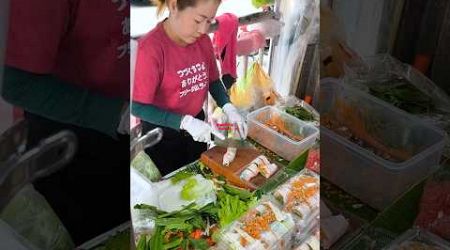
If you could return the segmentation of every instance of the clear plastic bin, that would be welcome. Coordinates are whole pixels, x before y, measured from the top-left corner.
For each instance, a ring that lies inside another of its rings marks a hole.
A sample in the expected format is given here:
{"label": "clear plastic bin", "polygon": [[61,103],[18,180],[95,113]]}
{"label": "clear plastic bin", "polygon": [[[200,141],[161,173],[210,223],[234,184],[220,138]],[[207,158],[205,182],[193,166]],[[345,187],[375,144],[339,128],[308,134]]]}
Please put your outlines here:
{"label": "clear plastic bin", "polygon": [[[371,93],[375,96],[383,96],[387,102],[393,104],[410,113],[416,115],[423,120],[446,131],[450,131],[450,99],[449,95],[432,81],[415,68],[398,60],[387,54],[380,54],[367,57],[363,60],[365,64],[361,64],[356,62],[350,62],[345,69],[346,74],[343,80],[344,83],[362,90]],[[444,155],[450,157],[450,140],[444,148]],[[403,96],[404,91],[410,92],[408,96],[401,97],[402,101],[398,102],[399,96]],[[381,94],[388,92],[395,93],[394,96]]]}
{"label": "clear plastic bin", "polygon": [[[410,187],[434,171],[438,166],[446,139],[446,133],[400,110],[365,93],[336,82],[323,81],[321,85],[321,148],[322,164],[321,175],[364,202],[373,207],[381,210],[390,204],[400,195]],[[388,160],[332,131],[323,125],[330,117],[349,127],[354,126],[356,120],[358,130],[362,125],[371,136],[388,148],[408,152],[409,158],[397,161]],[[349,124],[349,116],[353,116],[353,124]],[[338,107],[347,107],[345,110]],[[339,105],[335,101],[339,99]],[[355,115],[359,120],[354,119]]]}
{"label": "clear plastic bin", "polygon": [[[253,112],[248,115],[249,136],[257,142],[285,159],[289,161],[293,160],[303,152],[311,147],[319,136],[319,129],[284,112],[272,106],[267,106]],[[279,117],[283,122],[286,128],[294,135],[303,137],[303,139],[299,141],[295,141],[279,133],[266,125],[265,122],[275,116]]]}
{"label": "clear plastic bin", "polygon": [[[424,249],[445,250],[450,249],[450,243],[439,237],[425,230],[417,229],[410,229],[404,233],[387,247],[383,249],[387,250],[420,249]],[[412,246],[416,243],[416,247]]]}

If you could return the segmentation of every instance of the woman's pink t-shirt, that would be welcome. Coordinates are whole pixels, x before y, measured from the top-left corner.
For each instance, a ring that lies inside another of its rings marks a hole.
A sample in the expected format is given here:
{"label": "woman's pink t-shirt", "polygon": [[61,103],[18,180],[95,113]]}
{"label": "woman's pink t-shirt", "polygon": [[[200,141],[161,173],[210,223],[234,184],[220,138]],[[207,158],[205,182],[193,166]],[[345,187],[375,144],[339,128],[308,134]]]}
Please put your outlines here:
{"label": "woman's pink t-shirt", "polygon": [[161,22],[155,28],[139,40],[136,60],[133,95],[133,100],[140,103],[147,104],[151,104],[168,111],[183,115],[189,114],[195,116],[201,111],[203,103],[206,99],[210,83],[220,78],[214,56],[212,44],[209,36],[205,35],[201,36],[195,43],[183,47],[178,45],[168,37]]}

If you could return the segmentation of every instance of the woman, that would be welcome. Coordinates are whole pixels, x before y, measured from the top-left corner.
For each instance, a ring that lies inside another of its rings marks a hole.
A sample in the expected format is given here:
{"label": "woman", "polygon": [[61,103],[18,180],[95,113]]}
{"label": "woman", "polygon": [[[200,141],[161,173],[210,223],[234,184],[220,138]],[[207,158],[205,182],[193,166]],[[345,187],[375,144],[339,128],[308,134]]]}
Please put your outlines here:
{"label": "woman", "polygon": [[214,55],[211,41],[207,34],[210,25],[214,18],[221,0],[174,0],[162,1],[158,0],[158,14],[167,7],[169,11],[169,17],[161,22],[145,36],[139,40],[135,72],[132,110],[133,114],[141,119],[144,133],[156,127],[162,127],[164,133],[162,141],[154,147],[146,151],[158,167],[163,175],[171,172],[199,158],[200,154],[208,148],[206,143],[210,141],[212,129],[208,123],[204,121],[205,116],[202,110],[202,106],[207,97],[209,91],[217,103],[223,110],[229,121],[239,132],[241,138],[245,138],[247,134],[247,127],[244,119],[230,102],[225,89],[220,79]]}

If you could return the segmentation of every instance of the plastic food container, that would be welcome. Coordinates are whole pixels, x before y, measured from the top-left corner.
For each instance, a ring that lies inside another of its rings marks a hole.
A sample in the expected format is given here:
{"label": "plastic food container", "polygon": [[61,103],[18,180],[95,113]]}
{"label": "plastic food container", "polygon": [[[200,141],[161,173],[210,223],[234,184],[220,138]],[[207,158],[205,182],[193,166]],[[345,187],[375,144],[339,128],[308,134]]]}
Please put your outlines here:
{"label": "plastic food container", "polygon": [[419,229],[410,229],[404,233],[387,247],[385,250],[396,250],[419,249],[445,250],[450,249],[450,243],[435,235],[427,231]]}
{"label": "plastic food container", "polygon": [[[435,170],[438,166],[446,139],[446,133],[400,110],[365,93],[337,82],[330,82],[324,81],[321,85],[321,150],[322,162],[321,175],[351,194],[373,207],[381,210],[390,204],[402,193]],[[324,126],[328,119],[336,120],[350,128],[362,129],[381,144],[388,148],[408,153],[408,157],[397,161],[389,160],[331,130]]]}
{"label": "plastic food container", "polygon": [[[445,131],[450,131],[450,97],[438,86],[419,71],[410,65],[403,63],[387,54],[381,54],[364,58],[364,64],[352,62],[345,66],[345,70],[346,74],[343,81],[346,84],[363,90],[369,93],[371,88],[377,89],[378,95],[391,89],[395,93],[401,93],[412,86],[422,94],[417,96],[413,94],[415,92],[410,93],[407,104],[397,103],[397,106],[406,111],[416,115],[423,120],[436,126]],[[444,148],[444,155],[450,157],[450,140]],[[397,98],[392,98],[394,99],[386,102],[395,103]],[[412,103],[410,102],[417,98],[417,102]],[[385,98],[390,96],[386,94]]]}
{"label": "plastic food container", "polygon": [[[307,169],[303,169],[303,170],[275,189],[271,194],[273,201],[274,199],[283,212],[291,213],[295,222],[295,232],[293,238],[293,240],[297,245],[307,238],[313,228],[317,225],[319,225],[318,218],[320,214],[319,206],[320,194],[319,187],[320,183],[319,176],[313,172]],[[295,197],[296,201],[292,201],[288,203],[286,201],[291,192],[296,191],[299,193],[308,193],[314,190],[316,192],[312,192],[310,198],[304,199],[307,197]],[[298,184],[304,181],[303,186]]]}
{"label": "plastic food container", "polygon": [[[288,181],[277,188],[272,192],[272,196],[280,203],[283,210],[284,211],[295,214],[304,222],[308,221],[319,211],[320,195],[319,187],[320,183],[319,176],[308,169],[304,169],[298,174],[288,180]],[[295,191],[297,195],[302,194],[301,196],[294,196]]]}
{"label": "plastic food container", "polygon": [[[257,142],[285,159],[289,161],[293,160],[303,152],[311,147],[319,135],[319,129],[284,112],[272,106],[267,106],[253,112],[248,115],[249,136]],[[296,141],[276,131],[265,124],[268,121],[275,117],[279,118],[290,133],[296,136],[301,136],[303,139]]]}
{"label": "plastic food container", "polygon": [[[217,245],[217,249],[222,250],[226,250],[230,249],[237,250],[237,249],[248,250],[252,249],[257,250],[275,250],[290,249],[292,246],[292,238],[295,231],[295,223],[292,215],[288,213],[282,212],[280,208],[269,198],[264,198],[253,208],[246,213],[238,220],[234,222],[222,230],[219,237],[219,241]],[[274,217],[265,229],[261,227],[249,227],[247,226],[265,216],[267,211],[271,211],[275,214]],[[252,228],[257,230],[255,237],[251,236]]]}

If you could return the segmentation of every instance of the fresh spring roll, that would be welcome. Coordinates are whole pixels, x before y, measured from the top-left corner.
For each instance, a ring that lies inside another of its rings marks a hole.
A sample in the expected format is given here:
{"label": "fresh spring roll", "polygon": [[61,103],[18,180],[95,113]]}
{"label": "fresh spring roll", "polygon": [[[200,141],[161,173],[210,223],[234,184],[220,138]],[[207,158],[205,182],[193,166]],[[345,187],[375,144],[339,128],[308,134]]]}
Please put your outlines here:
{"label": "fresh spring roll", "polygon": [[265,165],[266,164],[263,164],[259,165],[259,172],[266,178],[270,178],[278,169],[277,165],[273,164]]}
{"label": "fresh spring roll", "polygon": [[304,220],[310,217],[313,211],[309,205],[305,203],[300,203],[292,208],[293,211],[292,212],[299,216],[302,220]]}
{"label": "fresh spring roll", "polygon": [[271,231],[266,231],[261,234],[261,241],[263,245],[264,245],[266,249],[268,249],[275,244],[278,240],[277,236]]}
{"label": "fresh spring roll", "polygon": [[256,174],[255,177],[260,171],[257,164],[255,163],[251,163],[251,165],[250,163],[246,169],[250,170],[251,171]]}
{"label": "fresh spring roll", "polygon": [[290,186],[285,184],[285,185],[280,186],[274,193],[274,197],[280,202],[283,204],[286,204],[288,199],[288,195],[290,191]]}
{"label": "fresh spring roll", "polygon": [[285,234],[289,232],[289,230],[284,224],[279,221],[276,221],[272,223],[271,222],[270,229],[274,234],[277,238],[278,239],[284,238],[282,237],[286,235]]}
{"label": "fresh spring roll", "polygon": [[320,197],[319,193],[316,194],[308,198],[307,202],[310,207],[316,209],[314,208],[319,208],[320,204]]}
{"label": "fresh spring roll", "polygon": [[257,171],[256,173],[250,169],[248,168],[245,169],[245,170],[241,172],[240,176],[240,180],[241,179],[248,182],[249,181],[253,178],[258,175]]}
{"label": "fresh spring roll", "polygon": [[264,165],[270,165],[271,163],[267,158],[266,156],[262,155],[261,155],[257,158],[261,160]]}
{"label": "fresh spring roll", "polygon": [[274,214],[277,221],[281,221],[286,219],[286,216],[276,207],[269,201],[270,202],[264,202],[263,204],[267,205],[272,211]]}

